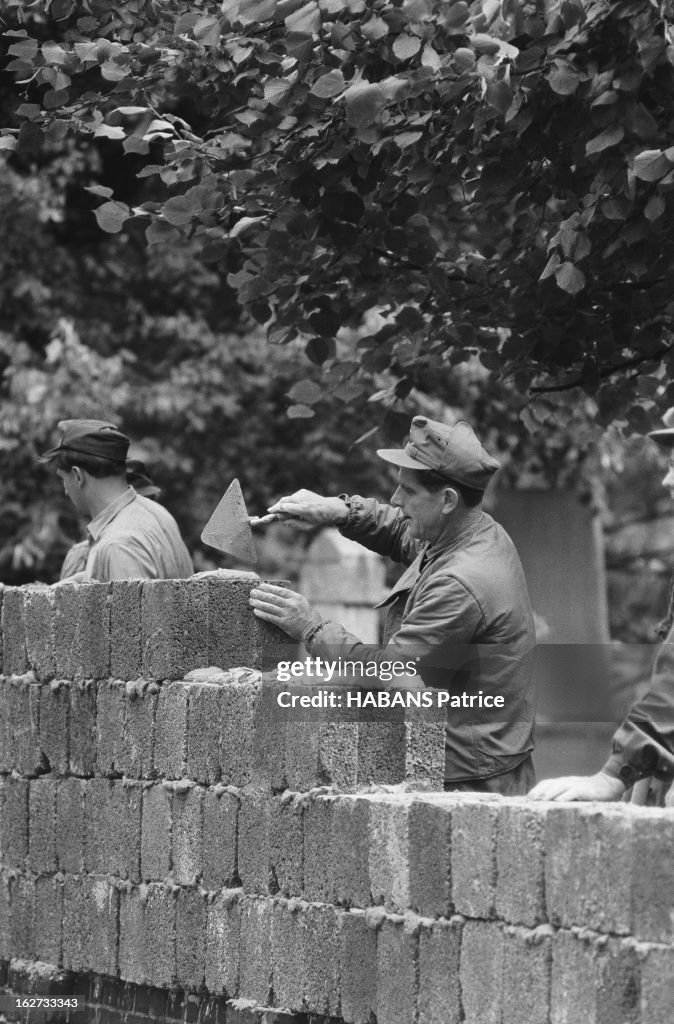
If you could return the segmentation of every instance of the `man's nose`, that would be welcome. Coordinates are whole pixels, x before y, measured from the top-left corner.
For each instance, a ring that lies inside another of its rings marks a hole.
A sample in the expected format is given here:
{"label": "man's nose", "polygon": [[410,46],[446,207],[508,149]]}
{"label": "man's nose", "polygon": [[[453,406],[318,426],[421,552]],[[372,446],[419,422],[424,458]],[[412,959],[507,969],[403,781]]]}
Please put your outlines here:
{"label": "man's nose", "polygon": [[397,487],[393,494],[391,498],[390,504],[394,507],[402,507],[403,503],[400,491],[400,487]]}
{"label": "man's nose", "polygon": [[674,468],[671,468],[663,480],[663,486],[670,488],[674,488]]}

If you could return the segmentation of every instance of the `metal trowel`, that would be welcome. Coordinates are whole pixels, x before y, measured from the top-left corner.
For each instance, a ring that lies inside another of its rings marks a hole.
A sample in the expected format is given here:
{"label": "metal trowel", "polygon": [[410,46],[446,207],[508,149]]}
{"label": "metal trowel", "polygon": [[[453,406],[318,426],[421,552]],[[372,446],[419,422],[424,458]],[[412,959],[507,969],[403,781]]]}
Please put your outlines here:
{"label": "metal trowel", "polygon": [[238,479],[234,479],[223,496],[201,533],[202,542],[247,563],[257,563],[257,557],[251,529],[251,523],[256,525],[269,523],[281,517],[273,513],[260,517],[249,517]]}

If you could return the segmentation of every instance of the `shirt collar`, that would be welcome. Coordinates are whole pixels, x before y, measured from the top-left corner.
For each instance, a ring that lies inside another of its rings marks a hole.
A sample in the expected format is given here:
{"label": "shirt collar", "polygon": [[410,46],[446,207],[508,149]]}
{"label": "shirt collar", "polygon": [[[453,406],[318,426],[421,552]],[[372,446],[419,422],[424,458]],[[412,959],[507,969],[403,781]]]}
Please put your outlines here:
{"label": "shirt collar", "polygon": [[122,509],[136,499],[137,495],[133,487],[129,486],[118,497],[111,502],[95,517],[90,522],[86,528],[93,542],[97,542],[103,531]]}

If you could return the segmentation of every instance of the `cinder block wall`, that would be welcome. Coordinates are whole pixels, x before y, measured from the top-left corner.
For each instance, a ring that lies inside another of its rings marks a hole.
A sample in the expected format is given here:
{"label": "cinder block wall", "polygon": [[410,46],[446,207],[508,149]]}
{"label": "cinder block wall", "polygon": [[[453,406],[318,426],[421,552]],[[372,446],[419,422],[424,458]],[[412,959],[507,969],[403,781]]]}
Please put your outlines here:
{"label": "cinder block wall", "polygon": [[151,1018],[148,993],[164,997],[160,1019],[238,1024],[315,1019],[365,1024],[671,1024],[674,995],[674,812],[621,806],[562,806],[431,792],[387,792],[368,784],[423,776],[437,787],[443,723],[427,713],[370,720],[281,719],[275,705],[276,686],[257,667],[285,656],[280,637],[253,618],[246,604],[251,580],[88,585],[53,591],[4,590],[2,621],[4,675],[0,679],[0,982],[50,967],[80,992],[87,978],[92,1002],[84,1020],[139,1024]]}

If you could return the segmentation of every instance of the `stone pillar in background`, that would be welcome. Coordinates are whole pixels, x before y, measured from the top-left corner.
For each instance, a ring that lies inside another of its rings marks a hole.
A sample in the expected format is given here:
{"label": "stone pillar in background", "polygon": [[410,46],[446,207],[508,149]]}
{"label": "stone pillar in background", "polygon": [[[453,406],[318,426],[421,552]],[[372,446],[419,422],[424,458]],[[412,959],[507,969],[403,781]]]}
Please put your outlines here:
{"label": "stone pillar in background", "polygon": [[321,532],[309,547],[300,575],[298,589],[325,618],[336,620],[366,643],[377,643],[379,639],[379,613],[373,606],[385,596],[385,563],[382,557],[347,539],[334,527]]}
{"label": "stone pillar in background", "polygon": [[544,620],[548,630],[539,639],[539,691],[536,765],[539,777],[590,772],[599,769],[609,754],[613,715],[609,685],[610,647],[603,540],[599,518],[570,490],[523,490],[498,493],[493,514],[513,538],[520,554],[534,611]]}

